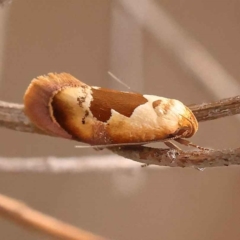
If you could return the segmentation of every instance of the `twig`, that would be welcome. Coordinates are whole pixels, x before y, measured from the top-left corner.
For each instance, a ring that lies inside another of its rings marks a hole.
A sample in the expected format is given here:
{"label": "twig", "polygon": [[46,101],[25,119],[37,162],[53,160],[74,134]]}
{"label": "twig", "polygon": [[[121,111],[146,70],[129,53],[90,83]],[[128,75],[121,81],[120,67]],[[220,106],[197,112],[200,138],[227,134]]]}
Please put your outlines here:
{"label": "twig", "polygon": [[[107,172],[133,171],[140,170],[138,162],[148,165],[166,166],[175,167],[193,167],[199,169],[208,167],[225,166],[240,164],[240,148],[232,150],[216,150],[201,152],[203,151],[195,151],[180,153],[172,149],[159,149],[137,146],[139,147],[125,148],[126,147],[118,148],[111,148],[112,151],[119,155],[114,157],[110,155],[106,156],[90,157],[81,157],[81,161],[78,157],[68,158],[58,158],[54,157],[40,158],[0,158],[0,172],[17,173],[72,173],[90,172],[97,171],[98,173],[101,171]],[[120,157],[121,156],[136,161],[136,163]],[[158,169],[157,167],[149,169],[153,170]]]}
{"label": "twig", "polygon": [[32,124],[31,124],[29,120],[25,115],[23,111],[24,107],[22,106],[24,105],[11,103],[0,101],[0,126],[18,131],[34,133],[46,134],[44,132],[37,128]]}
{"label": "twig", "polygon": [[147,165],[154,165],[176,167],[194,167],[198,169],[209,167],[223,166],[236,165],[240,165],[240,148],[235,149],[231,150],[220,150],[198,151],[194,151],[180,152],[176,150],[172,149],[171,150],[167,149],[159,149],[147,147],[137,146],[139,147],[134,147],[128,148],[124,147],[116,149],[112,149],[112,151],[123,157],[131,159],[135,161],[143,163]]}
{"label": "twig", "polygon": [[213,102],[194,105],[189,106],[189,107],[193,112],[199,122],[212,120],[224,117],[235,115],[240,113],[240,95],[238,95],[238,96],[230,98],[228,98]]}
{"label": "twig", "polygon": [[0,216],[3,216],[16,223],[24,226],[32,230],[36,230],[49,236],[55,237],[56,239],[67,240],[105,240],[100,237],[79,229],[67,224],[49,216],[43,214],[29,207],[23,203],[16,200],[0,194]]}
{"label": "twig", "polygon": [[[239,148],[232,150],[221,150],[182,152],[178,152],[174,150],[164,149],[157,149],[140,146],[135,147],[125,147],[109,148],[110,150],[119,155],[145,164],[151,164],[163,166],[178,166],[182,167],[193,166],[198,167],[221,166],[236,164],[240,164]],[[190,106],[199,122],[204,121],[211,120],[223,117],[235,115],[240,113],[240,96],[230,98],[221,100],[216,102],[206,103]],[[23,105],[8,103],[0,101],[0,126],[19,131],[46,134],[32,125],[23,112]],[[43,162],[42,168],[44,166]]]}

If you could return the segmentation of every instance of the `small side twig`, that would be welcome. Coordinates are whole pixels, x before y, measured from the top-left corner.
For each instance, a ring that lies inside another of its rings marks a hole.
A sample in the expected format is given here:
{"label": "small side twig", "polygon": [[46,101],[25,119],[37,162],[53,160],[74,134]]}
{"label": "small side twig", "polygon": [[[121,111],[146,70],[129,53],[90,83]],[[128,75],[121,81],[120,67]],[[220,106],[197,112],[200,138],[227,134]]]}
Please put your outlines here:
{"label": "small side twig", "polygon": [[224,117],[235,115],[240,113],[240,94],[239,96],[228,98],[213,102],[194,105],[190,105],[189,107],[193,112],[199,122],[212,120]]}
{"label": "small side twig", "polygon": [[66,240],[103,240],[105,239],[74,227],[58,220],[37,211],[33,209],[21,202],[6,196],[0,194],[0,215],[5,217],[14,222],[23,225],[29,229],[36,230],[46,235],[54,237],[57,239]]}

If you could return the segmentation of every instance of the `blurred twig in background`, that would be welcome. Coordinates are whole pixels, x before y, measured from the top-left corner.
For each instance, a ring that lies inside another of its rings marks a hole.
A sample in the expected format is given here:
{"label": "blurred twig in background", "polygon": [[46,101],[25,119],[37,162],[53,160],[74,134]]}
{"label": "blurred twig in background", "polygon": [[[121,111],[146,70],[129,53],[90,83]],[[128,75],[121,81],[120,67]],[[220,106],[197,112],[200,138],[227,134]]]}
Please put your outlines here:
{"label": "blurred twig in background", "polygon": [[232,77],[210,53],[206,48],[182,27],[160,4],[155,1],[142,1],[141,4],[145,4],[144,10],[149,14],[145,14],[140,11],[138,7],[136,7],[135,1],[122,0],[120,4],[124,7],[125,11],[130,13],[144,28],[155,36],[161,46],[165,47],[169,53],[173,55],[173,59],[177,61],[181,66],[184,69],[190,74],[212,94],[210,95],[216,98],[216,99],[229,97],[239,94],[239,84],[236,79]]}
{"label": "blurred twig in background", "polygon": [[3,6],[7,4],[9,4],[14,0],[0,0],[0,6]]}
{"label": "blurred twig in background", "polygon": [[0,157],[0,172],[19,173],[31,172],[32,173],[51,173],[56,174],[65,173],[69,173],[104,172],[108,171],[111,172],[118,172],[128,170],[135,170],[137,167],[139,170],[139,166],[136,162],[130,161],[119,156],[105,155],[101,156],[96,156],[98,157],[91,156],[71,157],[67,158],[47,157],[17,158],[8,158]]}
{"label": "blurred twig in background", "polygon": [[12,221],[22,225],[32,230],[36,230],[46,235],[54,237],[55,239],[70,240],[105,240],[102,238],[74,227],[37,211],[29,207],[23,203],[3,195],[0,195],[0,215]]}

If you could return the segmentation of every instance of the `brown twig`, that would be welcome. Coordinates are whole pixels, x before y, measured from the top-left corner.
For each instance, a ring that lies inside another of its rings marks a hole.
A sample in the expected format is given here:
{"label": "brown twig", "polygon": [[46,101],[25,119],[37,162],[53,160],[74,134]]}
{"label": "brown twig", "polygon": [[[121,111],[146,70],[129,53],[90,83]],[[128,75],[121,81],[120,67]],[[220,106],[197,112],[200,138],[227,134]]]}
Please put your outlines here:
{"label": "brown twig", "polygon": [[34,133],[39,133],[44,134],[44,132],[32,125],[29,120],[25,115],[23,111],[23,106],[24,105],[11,103],[0,101],[0,126],[18,131]]}
{"label": "brown twig", "polygon": [[116,149],[111,150],[119,155],[147,165],[154,165],[176,167],[194,167],[198,169],[202,169],[208,167],[224,166],[235,165],[240,165],[240,148],[235,149],[223,150],[196,151],[179,152],[179,151],[172,149],[159,149],[147,147],[139,146],[137,147],[124,147]]}
{"label": "brown twig", "polygon": [[69,240],[105,240],[100,237],[79,229],[67,224],[49,216],[43,214],[29,207],[23,203],[16,200],[0,194],[0,215],[26,227],[33,230],[36,230],[49,236],[55,237],[56,239]]}
{"label": "brown twig", "polygon": [[[164,149],[157,149],[141,146],[135,147],[124,147],[110,148],[111,151],[126,158],[132,159],[132,160],[147,164],[151,164],[163,166],[179,166],[183,167],[192,166],[198,167],[221,166],[236,164],[240,164],[239,148],[232,150],[216,150],[206,151],[178,152],[174,150]],[[190,106],[196,117],[199,122],[204,121],[211,120],[223,117],[235,115],[240,113],[240,95],[235,97],[229,98],[214,102],[195,105]],[[8,103],[0,101],[0,126],[12,129],[19,131],[35,133],[47,134],[33,126],[24,114],[23,109],[23,105]]]}
{"label": "brown twig", "polygon": [[224,117],[235,115],[240,113],[240,96],[235,96],[237,97],[228,98],[213,102],[194,105],[189,106],[190,108],[193,112],[199,122],[212,120]]}

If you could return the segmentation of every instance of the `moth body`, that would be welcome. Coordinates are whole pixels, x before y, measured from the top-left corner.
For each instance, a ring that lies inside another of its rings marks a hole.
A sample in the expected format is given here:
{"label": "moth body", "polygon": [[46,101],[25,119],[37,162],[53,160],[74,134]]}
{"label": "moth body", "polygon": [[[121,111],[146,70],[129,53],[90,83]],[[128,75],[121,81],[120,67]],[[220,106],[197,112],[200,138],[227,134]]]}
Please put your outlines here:
{"label": "moth body", "polygon": [[155,141],[166,141],[174,137],[185,138],[191,137],[198,130],[198,124],[196,119],[191,110],[178,100],[149,95],[143,95],[131,92],[122,92],[114,90],[97,87],[92,87],[78,80],[69,74],[66,73],[56,74],[51,73],[46,76],[41,76],[33,80],[27,90],[24,97],[25,113],[36,126],[49,134],[62,137],[76,140],[93,145],[140,143]]}

